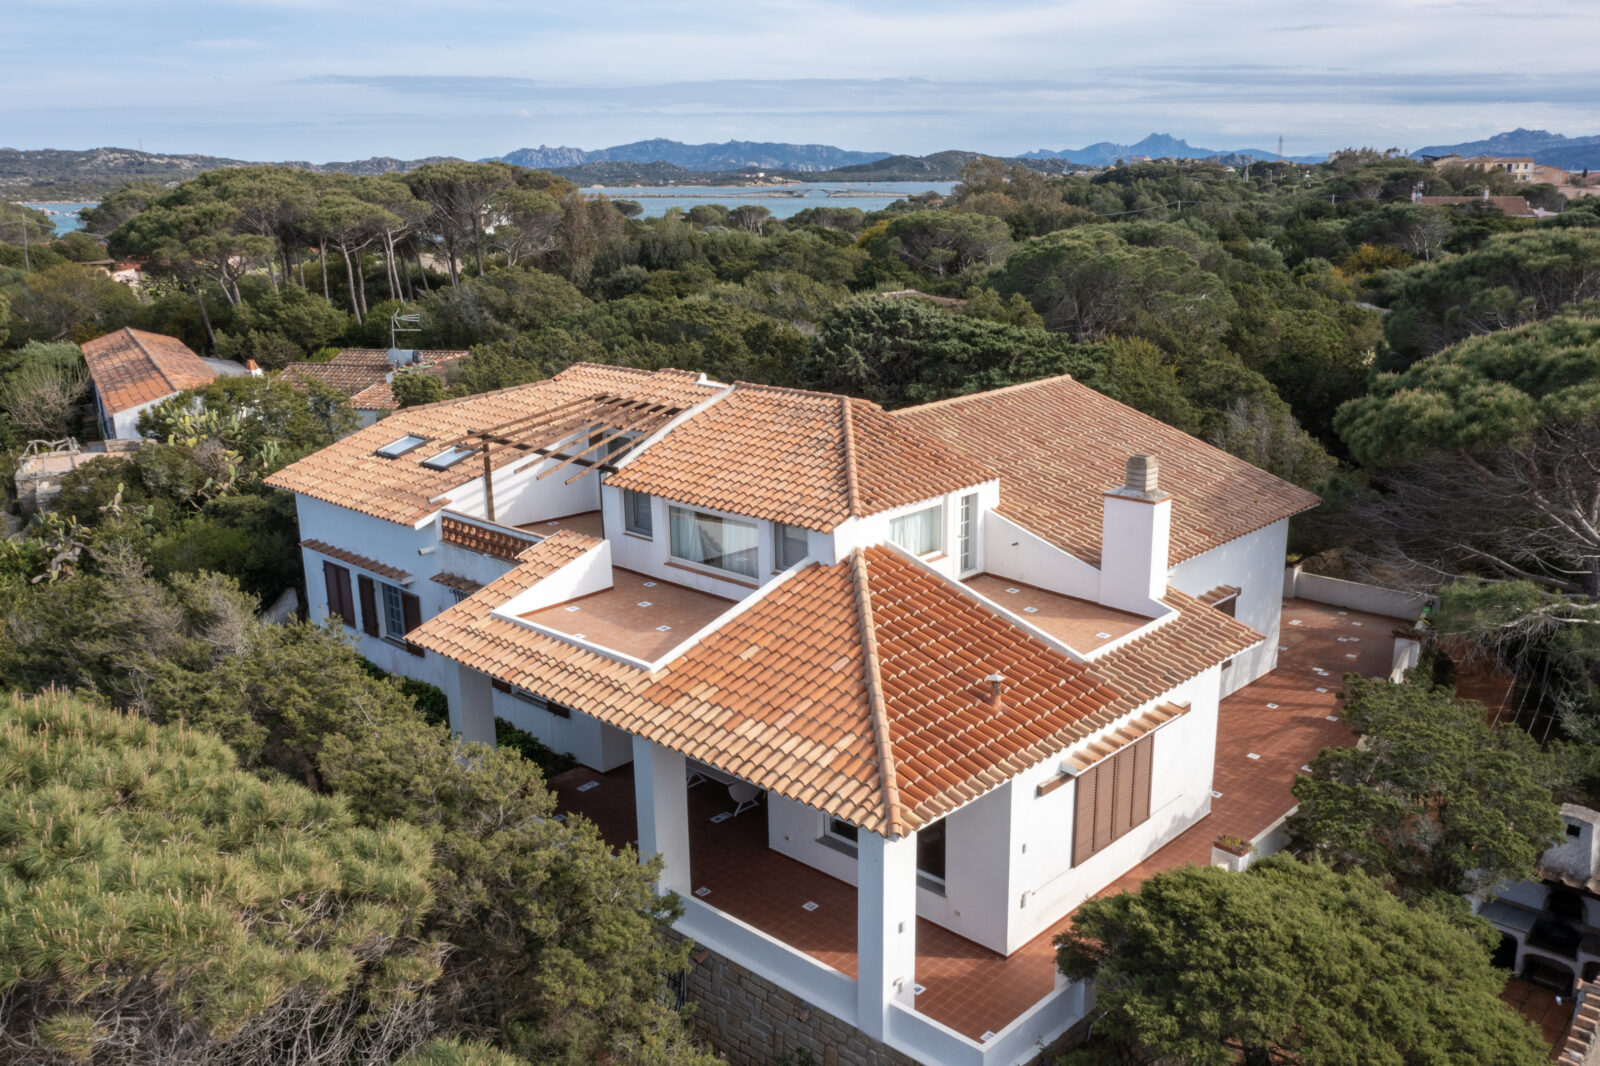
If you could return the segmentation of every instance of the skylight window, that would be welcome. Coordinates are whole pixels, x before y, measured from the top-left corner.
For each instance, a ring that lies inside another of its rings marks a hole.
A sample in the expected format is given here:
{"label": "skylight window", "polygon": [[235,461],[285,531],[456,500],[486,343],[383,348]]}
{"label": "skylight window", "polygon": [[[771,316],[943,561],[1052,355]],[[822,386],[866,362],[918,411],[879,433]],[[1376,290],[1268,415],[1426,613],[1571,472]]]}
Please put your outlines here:
{"label": "skylight window", "polygon": [[425,443],[427,438],[413,435],[406,435],[377,449],[375,454],[387,458],[397,458]]}
{"label": "skylight window", "polygon": [[448,469],[474,453],[472,449],[457,447],[452,447],[423,461],[421,465],[430,469],[441,470]]}

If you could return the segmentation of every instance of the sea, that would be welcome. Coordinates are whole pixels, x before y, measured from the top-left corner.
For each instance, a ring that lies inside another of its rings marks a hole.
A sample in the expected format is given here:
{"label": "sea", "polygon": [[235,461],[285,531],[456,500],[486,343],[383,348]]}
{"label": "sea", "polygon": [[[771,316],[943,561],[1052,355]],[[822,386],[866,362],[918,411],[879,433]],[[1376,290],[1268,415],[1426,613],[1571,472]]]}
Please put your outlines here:
{"label": "sea", "polygon": [[43,212],[49,215],[58,237],[70,232],[83,228],[83,224],[78,215],[78,211],[84,208],[96,206],[96,202],[55,203],[31,202],[22,205]]}
{"label": "sea", "polygon": [[823,206],[847,208],[853,207],[868,211],[881,209],[898,199],[930,191],[948,196],[956,182],[886,182],[808,183],[772,187],[720,186],[588,187],[581,191],[589,194],[602,193],[610,199],[636,200],[643,209],[643,217],[661,217],[671,207],[688,209],[698,204],[721,204],[730,208],[750,204],[766,207],[776,218],[787,218],[807,208]]}

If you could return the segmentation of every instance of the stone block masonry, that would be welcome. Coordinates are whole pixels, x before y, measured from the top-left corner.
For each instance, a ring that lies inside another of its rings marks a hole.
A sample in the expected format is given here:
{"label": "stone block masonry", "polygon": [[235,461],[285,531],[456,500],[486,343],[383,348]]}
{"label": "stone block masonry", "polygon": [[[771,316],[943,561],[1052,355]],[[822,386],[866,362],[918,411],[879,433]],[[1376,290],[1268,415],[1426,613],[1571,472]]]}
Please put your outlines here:
{"label": "stone block masonry", "polygon": [[687,999],[694,1004],[693,1023],[698,1034],[724,1055],[732,1066],[770,1066],[779,1060],[798,1066],[806,1061],[802,1049],[817,1066],[928,1066],[893,1049],[744,968],[704,948],[695,947],[687,983]]}

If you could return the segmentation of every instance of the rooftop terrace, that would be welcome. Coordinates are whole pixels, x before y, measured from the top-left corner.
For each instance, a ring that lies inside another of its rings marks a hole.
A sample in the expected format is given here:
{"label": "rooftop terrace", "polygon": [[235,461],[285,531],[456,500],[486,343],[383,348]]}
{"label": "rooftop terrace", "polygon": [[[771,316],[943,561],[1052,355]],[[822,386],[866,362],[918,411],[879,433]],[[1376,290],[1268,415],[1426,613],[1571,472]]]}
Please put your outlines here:
{"label": "rooftop terrace", "polygon": [[544,628],[652,663],[735,605],[731,600],[615,566],[612,570],[612,588],[521,614],[521,618]]}
{"label": "rooftop terrace", "polygon": [[1051,592],[1020,582],[983,573],[963,580],[965,585],[1019,617],[1030,625],[1063,642],[1076,651],[1087,654],[1150,623],[1151,618],[1110,608],[1087,600]]}

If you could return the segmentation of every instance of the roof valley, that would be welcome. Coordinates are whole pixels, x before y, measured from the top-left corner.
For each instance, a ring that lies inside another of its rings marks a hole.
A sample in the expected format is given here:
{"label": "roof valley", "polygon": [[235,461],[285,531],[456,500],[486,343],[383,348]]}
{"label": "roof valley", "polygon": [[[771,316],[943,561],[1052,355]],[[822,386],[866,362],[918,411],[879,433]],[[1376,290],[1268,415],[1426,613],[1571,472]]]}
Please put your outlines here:
{"label": "roof valley", "polygon": [[883,690],[879,654],[876,637],[876,623],[872,605],[865,554],[861,548],[855,548],[850,555],[858,616],[864,650],[864,668],[880,775],[884,796],[885,818],[891,831],[903,835],[907,830],[902,814],[886,706]]}

